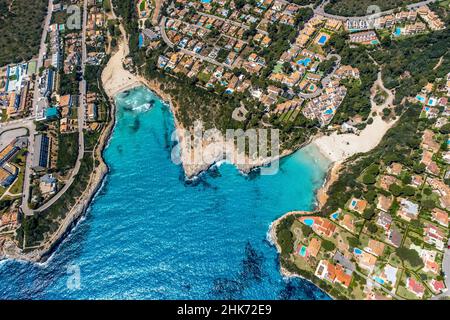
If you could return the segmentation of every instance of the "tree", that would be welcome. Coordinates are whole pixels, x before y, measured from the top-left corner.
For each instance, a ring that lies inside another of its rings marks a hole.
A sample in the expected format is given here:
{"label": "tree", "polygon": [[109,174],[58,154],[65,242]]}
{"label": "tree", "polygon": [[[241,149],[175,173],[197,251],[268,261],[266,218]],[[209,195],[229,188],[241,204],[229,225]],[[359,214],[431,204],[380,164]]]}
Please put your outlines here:
{"label": "tree", "polygon": [[369,203],[373,203],[377,195],[376,191],[372,190],[368,191],[364,196],[364,197]]}
{"label": "tree", "polygon": [[370,185],[375,184],[376,180],[376,176],[373,175],[369,173],[368,173],[364,175],[362,181],[363,179],[363,183],[367,184],[365,185]]}
{"label": "tree", "polygon": [[360,244],[360,242],[358,238],[354,237],[349,237],[347,240],[350,246],[354,248],[359,246]]}
{"label": "tree", "polygon": [[415,188],[411,186],[405,186],[402,190],[402,195],[409,196],[413,196],[415,193]]}
{"label": "tree", "polygon": [[398,185],[396,184],[392,184],[389,188],[389,190],[393,195],[397,197],[398,196],[400,196],[402,192],[402,188]]}
{"label": "tree", "polygon": [[375,234],[378,230],[378,228],[375,223],[371,222],[367,225],[367,229],[370,233]]}
{"label": "tree", "polygon": [[450,123],[446,123],[448,124],[443,125],[439,130],[440,133],[443,134],[450,134]]}
{"label": "tree", "polygon": [[372,209],[370,206],[370,208],[366,208],[363,213],[362,215],[365,220],[369,220],[373,218],[372,217],[375,215],[375,211],[373,207]]}
{"label": "tree", "polygon": [[416,174],[420,174],[424,172],[426,167],[425,164],[421,163],[417,164],[415,164],[413,168],[413,169]]}
{"label": "tree", "polygon": [[412,180],[412,178],[410,174],[408,173],[404,175],[401,180],[404,184],[410,184]]}
{"label": "tree", "polygon": [[426,210],[430,210],[434,208],[435,208],[436,205],[434,201],[429,199],[430,200],[425,200],[421,202],[422,208]]}
{"label": "tree", "polygon": [[335,248],[335,244],[332,242],[328,240],[323,240],[322,243],[322,247],[323,247],[325,251],[333,251]]}
{"label": "tree", "polygon": [[305,225],[303,225],[301,226],[302,234],[305,236],[303,237],[308,237],[312,232],[313,234],[312,228]]}
{"label": "tree", "polygon": [[422,266],[423,264],[421,257],[419,255],[416,250],[403,247],[401,247],[396,249],[396,253],[400,259],[408,261],[411,266],[415,268],[416,267]]}
{"label": "tree", "polygon": [[283,254],[288,254],[292,252],[293,250],[293,237],[292,233],[288,230],[287,229],[283,229],[277,232],[277,241],[280,246],[282,255]]}

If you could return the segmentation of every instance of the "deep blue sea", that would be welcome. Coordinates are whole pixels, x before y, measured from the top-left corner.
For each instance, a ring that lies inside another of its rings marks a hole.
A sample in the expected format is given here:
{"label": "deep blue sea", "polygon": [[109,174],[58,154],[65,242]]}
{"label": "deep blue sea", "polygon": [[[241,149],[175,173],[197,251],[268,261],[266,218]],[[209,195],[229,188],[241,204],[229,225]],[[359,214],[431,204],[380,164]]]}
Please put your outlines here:
{"label": "deep blue sea", "polygon": [[309,147],[282,160],[280,170],[276,175],[264,176],[255,172],[246,176],[239,173],[232,165],[224,164],[201,175],[196,181],[189,183],[185,181],[181,166],[173,164],[170,156],[173,143],[170,138],[173,127],[173,119],[169,109],[151,92],[143,87],[121,94],[117,98],[117,125],[104,155],[111,171],[86,215],[55,251],[49,260],[41,265],[7,260],[0,263],[0,298],[5,299],[330,299],[324,293],[308,282],[300,279],[285,279],[280,275],[276,249],[266,240],[270,222],[288,211],[312,209],[315,191],[322,184],[328,163]]}

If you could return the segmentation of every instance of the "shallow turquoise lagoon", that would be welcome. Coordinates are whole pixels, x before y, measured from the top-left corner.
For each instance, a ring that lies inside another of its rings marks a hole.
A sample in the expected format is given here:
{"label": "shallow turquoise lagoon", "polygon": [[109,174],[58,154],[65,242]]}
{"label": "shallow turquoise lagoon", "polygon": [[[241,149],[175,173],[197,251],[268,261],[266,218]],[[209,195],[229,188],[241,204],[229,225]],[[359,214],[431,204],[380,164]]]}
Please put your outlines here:
{"label": "shallow turquoise lagoon", "polygon": [[167,107],[147,89],[139,88],[117,96],[118,113],[117,125],[105,155],[110,173],[86,216],[62,243],[46,263],[38,264],[10,261],[0,262],[0,298],[7,299],[207,299],[329,299],[325,294],[307,281],[283,279],[280,274],[276,251],[266,238],[270,222],[289,210],[311,210],[314,200],[314,191],[322,184],[328,163],[313,149],[308,148],[283,160],[279,172],[271,176],[263,176],[255,172],[247,176],[241,175],[233,166],[225,164],[209,171],[193,182],[185,182],[181,167],[172,163],[170,155],[174,143],[170,139],[173,126],[173,119]]}

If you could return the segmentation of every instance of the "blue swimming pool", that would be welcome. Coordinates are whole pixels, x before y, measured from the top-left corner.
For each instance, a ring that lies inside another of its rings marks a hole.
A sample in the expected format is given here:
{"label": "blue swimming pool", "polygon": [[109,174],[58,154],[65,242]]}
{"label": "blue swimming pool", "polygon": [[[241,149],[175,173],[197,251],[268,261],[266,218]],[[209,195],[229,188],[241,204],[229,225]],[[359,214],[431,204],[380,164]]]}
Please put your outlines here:
{"label": "blue swimming pool", "polygon": [[337,220],[339,216],[339,212],[334,212],[336,213],[331,214],[331,217],[336,220]]}
{"label": "blue swimming pool", "polygon": [[332,109],[327,109],[324,113],[324,114],[328,115],[333,113],[333,110]]}
{"label": "blue swimming pool", "polygon": [[308,249],[304,246],[303,245],[299,251],[299,255],[303,257],[305,257],[306,253],[306,249]]}
{"label": "blue swimming pool", "polygon": [[144,43],[144,38],[143,34],[139,34],[139,40],[138,47],[141,48],[143,47]]}
{"label": "blue swimming pool", "polygon": [[211,3],[212,0],[201,0],[202,3]]}
{"label": "blue swimming pool", "polygon": [[297,61],[297,64],[302,65],[306,67],[310,64],[311,60],[310,58],[303,58],[305,59],[301,59]]}
{"label": "blue swimming pool", "polygon": [[416,98],[417,100],[423,103],[425,102],[425,98],[423,96],[417,95]]}
{"label": "blue swimming pool", "polygon": [[312,219],[305,219],[303,222],[304,224],[311,227],[314,223],[314,220]]}
{"label": "blue swimming pool", "polygon": [[318,43],[319,44],[321,45],[325,44],[328,38],[326,35],[322,35],[319,40]]}
{"label": "blue swimming pool", "polygon": [[351,202],[351,206],[354,207],[355,206],[357,202],[354,200]]}
{"label": "blue swimming pool", "polygon": [[394,35],[396,36],[400,36],[401,34],[401,28],[397,27],[395,30]]}
{"label": "blue swimming pool", "polygon": [[380,284],[384,284],[384,280],[378,277],[374,277],[374,280]]}
{"label": "blue swimming pool", "polygon": [[362,253],[362,250],[358,248],[354,248],[354,251],[353,249],[354,254],[359,255],[363,254]]}

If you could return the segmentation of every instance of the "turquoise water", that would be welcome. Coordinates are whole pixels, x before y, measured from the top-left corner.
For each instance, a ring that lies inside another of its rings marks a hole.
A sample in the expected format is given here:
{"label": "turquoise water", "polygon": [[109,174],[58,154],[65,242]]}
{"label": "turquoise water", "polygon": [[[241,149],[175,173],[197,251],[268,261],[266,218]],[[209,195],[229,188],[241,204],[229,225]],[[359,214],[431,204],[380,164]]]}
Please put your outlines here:
{"label": "turquoise water", "polygon": [[303,58],[305,59],[301,59],[297,61],[297,64],[302,65],[304,65],[306,67],[310,64],[311,60],[310,58]]}
{"label": "turquoise water", "polygon": [[[270,223],[285,212],[296,209],[311,209],[314,197],[314,190],[322,183],[327,165],[312,149],[300,152],[283,160],[278,175],[262,176],[255,173],[243,177],[233,166],[225,164],[204,174],[195,182],[186,184],[181,167],[171,163],[170,154],[173,143],[169,140],[173,122],[170,112],[151,92],[142,87],[117,97],[118,113],[117,125],[105,155],[111,171],[86,216],[70,234],[45,264],[37,264],[9,261],[0,263],[0,297],[4,299],[209,299],[329,299],[324,293],[308,282],[299,279],[287,280],[281,277],[275,248],[267,241],[266,236]],[[80,287],[68,286],[75,270],[79,270]]]}
{"label": "turquoise water", "polygon": [[327,40],[328,39],[327,36],[323,35],[322,35],[319,40],[318,43],[318,44],[322,45],[325,44],[325,43]]}
{"label": "turquoise water", "polygon": [[378,277],[374,277],[374,280],[379,283],[383,285],[384,284],[384,280]]}
{"label": "turquoise water", "polygon": [[314,220],[312,219],[304,219],[303,222],[305,225],[312,227],[314,224]]}
{"label": "turquoise water", "polygon": [[339,212],[336,212],[332,214],[331,217],[335,220],[337,220],[339,216]]}
{"label": "turquoise water", "polygon": [[304,246],[302,246],[299,252],[299,253],[303,258],[306,254],[306,250],[308,249]]}
{"label": "turquoise water", "polygon": [[139,35],[138,48],[142,48],[144,44],[144,37],[142,33],[140,34]]}

